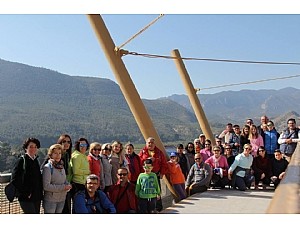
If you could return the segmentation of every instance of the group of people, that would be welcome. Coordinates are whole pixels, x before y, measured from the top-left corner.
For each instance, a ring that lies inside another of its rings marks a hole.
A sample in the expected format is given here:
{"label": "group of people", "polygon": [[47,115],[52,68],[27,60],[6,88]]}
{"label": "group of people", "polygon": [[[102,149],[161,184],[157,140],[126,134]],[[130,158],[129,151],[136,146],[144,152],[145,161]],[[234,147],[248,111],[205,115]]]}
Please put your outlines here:
{"label": "group of people", "polygon": [[163,208],[161,197],[161,177],[166,176],[173,188],[173,193],[177,202],[193,194],[206,191],[210,187],[218,187],[223,188],[227,186],[244,191],[254,183],[254,188],[258,188],[259,182],[262,181],[264,189],[272,181],[276,187],[283,178],[290,158],[300,140],[299,130],[296,126],[295,119],[288,119],[288,128],[279,135],[276,130],[273,123],[264,115],[264,119],[268,129],[263,128],[262,124],[256,128],[251,119],[247,120],[241,132],[238,125],[227,124],[226,128],[215,140],[216,146],[202,134],[192,142],[188,142],[186,146],[178,144],[177,149],[170,154],[170,158],[168,161],[165,155],[156,145],[153,137],[146,138],[146,145],[136,154],[132,143],[127,143],[124,147],[120,141],[102,144],[97,142],[89,143],[86,138],[79,138],[74,144],[73,150],[71,137],[67,134],[62,134],[58,139],[48,150],[47,159],[40,165],[37,158],[37,154],[41,142],[35,138],[27,138],[23,144],[25,155],[18,158],[12,172],[12,180],[19,192],[19,203],[24,213],[40,213],[40,206],[42,202],[44,213],[154,213],[160,212]]}

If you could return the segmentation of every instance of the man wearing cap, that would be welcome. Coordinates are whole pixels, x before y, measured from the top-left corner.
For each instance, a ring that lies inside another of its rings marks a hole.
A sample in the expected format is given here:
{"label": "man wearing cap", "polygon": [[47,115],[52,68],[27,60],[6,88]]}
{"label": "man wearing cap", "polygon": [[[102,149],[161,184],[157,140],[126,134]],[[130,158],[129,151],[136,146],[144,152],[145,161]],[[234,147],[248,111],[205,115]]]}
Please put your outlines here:
{"label": "man wearing cap", "polygon": [[205,148],[205,144],[206,136],[204,134],[200,134],[199,136],[200,144],[200,149],[204,149]]}

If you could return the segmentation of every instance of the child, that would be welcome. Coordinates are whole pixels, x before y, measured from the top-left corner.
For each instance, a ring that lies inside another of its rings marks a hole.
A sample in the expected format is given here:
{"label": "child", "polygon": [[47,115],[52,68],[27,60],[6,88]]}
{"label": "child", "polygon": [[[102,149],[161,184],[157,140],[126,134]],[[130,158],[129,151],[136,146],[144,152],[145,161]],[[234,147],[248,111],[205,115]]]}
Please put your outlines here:
{"label": "child", "polygon": [[178,162],[179,159],[176,153],[174,152],[172,152],[170,156],[170,160],[168,162],[168,166],[170,178],[170,181],[178,197],[177,201],[181,201],[181,200],[186,198],[185,183],[185,178],[183,174],[180,166]]}
{"label": "child", "polygon": [[135,193],[136,194],[138,198],[139,210],[140,213],[155,213],[156,203],[158,198],[159,200],[160,196],[160,189],[158,181],[156,174],[151,172],[152,168],[153,168],[151,159],[147,159],[144,161],[144,165],[143,167],[145,172],[139,174],[138,179],[136,184]]}
{"label": "child", "polygon": [[275,149],[274,154],[274,156],[275,158],[271,160],[271,179],[274,184],[274,186],[276,189],[280,182],[283,178],[288,165],[289,164],[287,160],[283,158],[283,156],[280,150],[281,149]]}

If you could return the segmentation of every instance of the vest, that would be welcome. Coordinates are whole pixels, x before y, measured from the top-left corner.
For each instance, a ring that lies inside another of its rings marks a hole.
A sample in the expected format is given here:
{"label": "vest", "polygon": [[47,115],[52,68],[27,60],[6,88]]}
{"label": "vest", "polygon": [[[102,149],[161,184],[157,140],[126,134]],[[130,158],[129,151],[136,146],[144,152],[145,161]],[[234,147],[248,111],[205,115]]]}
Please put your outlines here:
{"label": "vest", "polygon": [[[297,144],[298,143],[292,143],[288,144],[284,143],[280,145],[280,150],[285,154],[291,156],[294,152],[296,148]],[[298,133],[299,129],[297,127],[293,133],[290,133],[289,129],[285,130],[282,135],[282,139],[289,139],[289,138],[293,139],[297,139],[298,137]]]}

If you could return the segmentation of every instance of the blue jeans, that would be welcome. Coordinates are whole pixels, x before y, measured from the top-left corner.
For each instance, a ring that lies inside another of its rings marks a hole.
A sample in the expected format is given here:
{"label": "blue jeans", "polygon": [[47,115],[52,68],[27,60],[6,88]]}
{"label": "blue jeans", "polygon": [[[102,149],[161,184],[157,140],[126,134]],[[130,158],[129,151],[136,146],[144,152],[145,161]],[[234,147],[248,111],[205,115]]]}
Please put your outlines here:
{"label": "blue jeans", "polygon": [[58,214],[62,213],[62,211],[64,207],[65,201],[57,202],[52,202],[44,200],[43,204],[44,210],[44,214]]}

